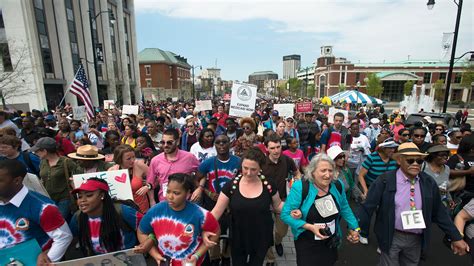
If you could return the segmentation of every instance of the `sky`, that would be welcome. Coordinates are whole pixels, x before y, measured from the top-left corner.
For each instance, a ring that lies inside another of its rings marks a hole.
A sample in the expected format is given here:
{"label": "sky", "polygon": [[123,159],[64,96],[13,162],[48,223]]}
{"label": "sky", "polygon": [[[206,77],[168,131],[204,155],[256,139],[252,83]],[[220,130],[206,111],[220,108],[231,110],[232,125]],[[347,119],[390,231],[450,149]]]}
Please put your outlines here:
{"label": "sky", "polygon": [[[433,10],[427,10],[427,0],[273,0],[212,0],[135,0],[136,24],[138,51],[148,48],[157,48],[173,52],[187,58],[189,64],[196,66],[221,68],[221,77],[225,80],[248,81],[248,75],[256,71],[274,71],[282,78],[283,67],[282,56],[292,54],[300,54],[302,67],[311,66],[320,55],[320,47],[327,45],[333,46],[333,54],[337,57],[344,57],[354,63],[400,62],[408,59],[417,60],[442,60],[442,37],[444,32],[454,32],[457,10],[456,4],[450,0],[437,0]],[[457,56],[474,49],[474,5],[472,0],[464,0],[456,52]],[[200,75],[200,70],[196,69],[195,75]],[[449,56],[443,59],[449,61]]]}

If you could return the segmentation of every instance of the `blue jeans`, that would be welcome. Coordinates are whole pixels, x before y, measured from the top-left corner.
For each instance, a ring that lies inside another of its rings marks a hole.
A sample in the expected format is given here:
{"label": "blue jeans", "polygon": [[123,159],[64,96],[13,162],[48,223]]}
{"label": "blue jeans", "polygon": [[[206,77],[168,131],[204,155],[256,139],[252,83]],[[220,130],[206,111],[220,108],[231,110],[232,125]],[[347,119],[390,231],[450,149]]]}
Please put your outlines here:
{"label": "blue jeans", "polygon": [[55,202],[61,214],[66,221],[70,221],[69,220],[71,216],[71,210],[70,206],[71,204],[71,200],[69,199],[62,199],[61,201]]}

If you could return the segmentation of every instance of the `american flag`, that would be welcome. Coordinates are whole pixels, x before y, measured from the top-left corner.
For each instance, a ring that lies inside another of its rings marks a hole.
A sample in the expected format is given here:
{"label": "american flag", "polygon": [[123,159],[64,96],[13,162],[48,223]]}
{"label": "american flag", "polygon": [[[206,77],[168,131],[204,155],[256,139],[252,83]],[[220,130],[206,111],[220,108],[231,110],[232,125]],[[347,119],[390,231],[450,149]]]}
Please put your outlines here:
{"label": "american flag", "polygon": [[80,65],[76,75],[71,85],[70,89],[71,93],[75,95],[83,102],[86,107],[86,112],[89,120],[93,118],[94,116],[94,110],[90,93],[88,81],[83,67],[84,66]]}

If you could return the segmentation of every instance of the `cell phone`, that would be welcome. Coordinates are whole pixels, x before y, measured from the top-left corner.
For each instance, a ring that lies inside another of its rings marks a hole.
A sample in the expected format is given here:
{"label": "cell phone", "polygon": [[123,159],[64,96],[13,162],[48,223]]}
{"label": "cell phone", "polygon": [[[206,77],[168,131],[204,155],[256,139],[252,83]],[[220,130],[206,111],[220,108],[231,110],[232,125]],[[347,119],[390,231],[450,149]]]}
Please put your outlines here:
{"label": "cell phone", "polygon": [[162,257],[166,260],[165,261],[161,261],[159,266],[171,266],[172,259],[171,258],[171,257],[165,255]]}

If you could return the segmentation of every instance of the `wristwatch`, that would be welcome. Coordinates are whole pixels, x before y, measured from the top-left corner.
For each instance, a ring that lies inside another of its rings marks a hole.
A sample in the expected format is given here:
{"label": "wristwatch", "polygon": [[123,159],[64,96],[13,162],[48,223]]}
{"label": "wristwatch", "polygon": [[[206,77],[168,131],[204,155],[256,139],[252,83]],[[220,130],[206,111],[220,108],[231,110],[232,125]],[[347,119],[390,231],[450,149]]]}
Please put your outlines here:
{"label": "wristwatch", "polygon": [[152,186],[151,183],[147,183],[146,185],[149,190],[152,190]]}

